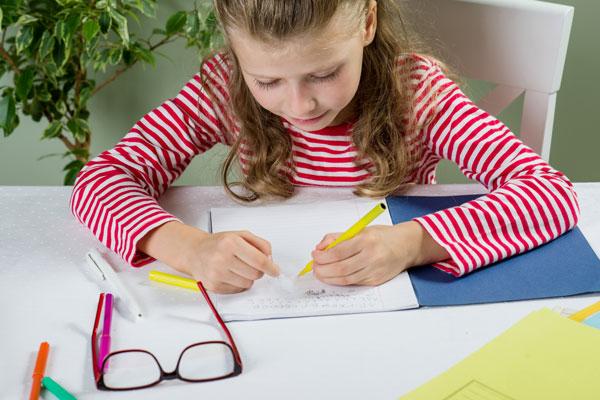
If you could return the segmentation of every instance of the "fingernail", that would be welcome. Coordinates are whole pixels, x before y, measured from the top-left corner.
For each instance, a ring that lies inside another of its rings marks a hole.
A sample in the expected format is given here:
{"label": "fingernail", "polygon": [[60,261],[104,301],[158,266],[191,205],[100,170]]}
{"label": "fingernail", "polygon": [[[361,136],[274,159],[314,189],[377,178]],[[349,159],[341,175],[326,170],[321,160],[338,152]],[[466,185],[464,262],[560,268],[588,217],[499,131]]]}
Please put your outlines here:
{"label": "fingernail", "polygon": [[275,275],[276,277],[280,275],[281,271],[281,270],[278,264],[274,263],[273,264],[276,270],[275,271]]}

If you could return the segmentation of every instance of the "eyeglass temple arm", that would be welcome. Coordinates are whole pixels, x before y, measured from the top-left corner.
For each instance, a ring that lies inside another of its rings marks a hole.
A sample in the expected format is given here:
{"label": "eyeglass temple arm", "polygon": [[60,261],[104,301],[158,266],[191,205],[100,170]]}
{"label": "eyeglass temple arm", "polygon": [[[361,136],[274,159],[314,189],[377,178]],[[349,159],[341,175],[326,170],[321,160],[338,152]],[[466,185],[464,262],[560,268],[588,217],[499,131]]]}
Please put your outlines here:
{"label": "eyeglass temple arm", "polygon": [[224,331],[234,352],[235,356],[240,364],[241,366],[241,358],[237,348],[230,332],[225,323],[216,309],[201,281],[197,281],[197,284],[206,301],[211,309],[214,315]]}

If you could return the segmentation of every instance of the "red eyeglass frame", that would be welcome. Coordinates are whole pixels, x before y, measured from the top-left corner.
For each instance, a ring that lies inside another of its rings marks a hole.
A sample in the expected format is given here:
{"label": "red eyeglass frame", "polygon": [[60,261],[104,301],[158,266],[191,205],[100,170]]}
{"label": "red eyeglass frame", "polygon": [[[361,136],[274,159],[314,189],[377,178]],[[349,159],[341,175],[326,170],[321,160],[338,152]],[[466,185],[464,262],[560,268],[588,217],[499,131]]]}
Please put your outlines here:
{"label": "red eyeglass frame", "polygon": [[[206,382],[224,379],[239,375],[242,373],[242,363],[240,355],[230,332],[214,305],[202,283],[197,281],[198,288],[202,294],[219,324],[225,333],[229,342],[219,341],[209,341],[194,343],[184,348],[179,357],[175,370],[171,372],[165,372],[155,356],[148,351],[141,349],[127,349],[116,351],[111,351],[106,357],[103,362],[102,368],[98,368],[98,356],[96,347],[97,341],[97,332],[105,297],[105,293],[101,293],[99,297],[93,329],[91,337],[92,357],[93,370],[96,387],[100,390],[120,391],[142,389],[156,385],[164,380],[179,379],[188,382]],[[103,379],[104,373],[104,364],[109,357],[123,352],[141,352],[150,355],[156,362],[161,372],[160,377],[154,382],[146,385],[124,388],[112,388],[106,386]],[[234,363],[233,371],[229,374],[220,377],[194,380],[182,377],[179,373],[179,365],[181,358],[188,348],[205,344],[221,344],[227,346],[232,352]]]}

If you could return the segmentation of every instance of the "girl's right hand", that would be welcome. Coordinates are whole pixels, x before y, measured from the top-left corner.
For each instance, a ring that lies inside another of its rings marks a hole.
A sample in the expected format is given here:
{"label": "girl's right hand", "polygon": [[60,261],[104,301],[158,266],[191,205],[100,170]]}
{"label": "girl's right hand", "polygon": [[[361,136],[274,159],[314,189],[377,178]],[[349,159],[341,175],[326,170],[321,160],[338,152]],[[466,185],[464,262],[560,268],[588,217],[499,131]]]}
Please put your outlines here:
{"label": "girl's right hand", "polygon": [[170,221],[152,230],[139,241],[137,246],[139,250],[202,282],[206,289],[218,293],[235,293],[243,291],[251,287],[254,281],[262,277],[264,273],[273,276],[279,275],[279,267],[273,263],[271,256],[271,246],[269,242],[247,231],[234,231],[211,234],[178,221]]}
{"label": "girl's right hand", "polygon": [[190,245],[186,246],[187,252],[183,257],[187,272],[195,279],[201,281],[208,290],[218,293],[237,293],[248,289],[253,285],[254,281],[261,278],[265,273],[274,277],[279,275],[279,267],[273,263],[271,255],[271,246],[269,242],[247,231],[232,231],[209,234],[199,231],[203,235],[192,235]]}

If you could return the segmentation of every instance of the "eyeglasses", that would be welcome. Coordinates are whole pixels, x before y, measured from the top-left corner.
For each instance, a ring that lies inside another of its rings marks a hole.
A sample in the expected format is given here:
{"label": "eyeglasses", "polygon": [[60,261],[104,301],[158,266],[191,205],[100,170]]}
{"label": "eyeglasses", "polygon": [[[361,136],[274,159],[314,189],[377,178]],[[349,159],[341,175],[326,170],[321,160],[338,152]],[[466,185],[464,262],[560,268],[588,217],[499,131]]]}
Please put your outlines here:
{"label": "eyeglasses", "polygon": [[[229,343],[222,341],[209,341],[194,343],[184,348],[180,354],[174,371],[166,373],[155,356],[148,351],[140,349],[129,349],[109,352],[110,342],[110,326],[112,310],[112,294],[100,293],[91,340],[93,369],[96,386],[99,390],[113,390],[117,391],[141,389],[153,386],[164,380],[179,379],[188,382],[205,382],[219,380],[239,375],[242,371],[242,364],[240,356],[230,332],[220,316],[201,282],[197,282],[199,289],[227,337]],[[104,308],[104,323],[99,343],[97,342],[100,318]],[[98,356],[98,347],[100,351],[100,360]]]}

